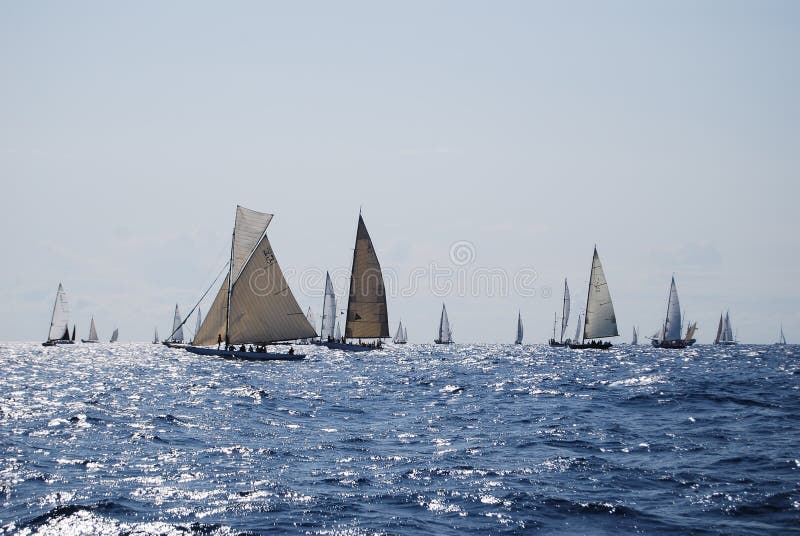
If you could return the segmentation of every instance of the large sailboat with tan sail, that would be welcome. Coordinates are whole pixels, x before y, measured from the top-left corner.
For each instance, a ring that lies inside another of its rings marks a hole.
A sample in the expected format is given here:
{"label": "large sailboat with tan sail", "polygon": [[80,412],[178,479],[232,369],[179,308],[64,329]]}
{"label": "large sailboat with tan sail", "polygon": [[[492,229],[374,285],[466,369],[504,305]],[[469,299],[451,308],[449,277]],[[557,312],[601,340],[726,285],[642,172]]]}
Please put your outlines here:
{"label": "large sailboat with tan sail", "polygon": [[329,348],[354,352],[375,350],[382,348],[382,339],[390,337],[385,287],[380,265],[371,239],[361,214],[359,213],[351,273],[350,285],[344,337],[320,342]]}
{"label": "large sailboat with tan sail", "polygon": [[[274,360],[298,360],[306,357],[295,353],[291,346],[287,352],[267,351],[267,345],[316,337],[315,331],[300,308],[287,283],[267,235],[267,228],[274,215],[237,206],[227,276],[223,281],[211,306],[190,345],[182,347],[194,354],[259,361]],[[192,311],[185,318],[191,317]]]}

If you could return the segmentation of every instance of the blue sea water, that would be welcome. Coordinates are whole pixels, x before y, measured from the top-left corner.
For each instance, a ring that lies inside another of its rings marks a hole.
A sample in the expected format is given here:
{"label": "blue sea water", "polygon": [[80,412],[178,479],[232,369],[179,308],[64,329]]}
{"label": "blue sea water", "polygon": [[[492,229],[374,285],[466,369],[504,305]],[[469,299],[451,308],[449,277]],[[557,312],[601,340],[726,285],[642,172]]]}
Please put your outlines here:
{"label": "blue sea water", "polygon": [[87,345],[47,348],[32,344],[0,344],[0,533],[39,534],[400,534],[529,533],[751,534],[800,532],[800,347],[739,346],[729,347],[698,346],[681,352],[620,345],[607,352],[504,345],[407,346],[354,355],[308,346],[305,362],[255,363],[206,358],[152,344]]}

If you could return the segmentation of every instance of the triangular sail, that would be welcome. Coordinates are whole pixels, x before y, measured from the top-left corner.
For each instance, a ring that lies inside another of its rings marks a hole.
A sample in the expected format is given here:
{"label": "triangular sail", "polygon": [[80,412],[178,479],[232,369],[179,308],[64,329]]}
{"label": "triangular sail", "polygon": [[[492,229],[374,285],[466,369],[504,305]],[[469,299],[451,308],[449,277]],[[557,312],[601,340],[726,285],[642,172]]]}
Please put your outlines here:
{"label": "triangular sail", "polygon": [[362,217],[359,215],[352,269],[345,332],[345,338],[382,338],[389,337],[388,314],[383,276],[377,256]]}
{"label": "triangular sail", "polygon": [[324,296],[322,318],[320,337],[323,341],[334,337],[334,330],[336,318],[336,299],[334,289],[329,273],[326,273],[325,293]]}
{"label": "triangular sail", "polygon": [[88,338],[89,341],[98,341],[99,339],[96,329],[95,323],[93,318],[92,316],[90,324],[90,328]]}
{"label": "triangular sail", "polygon": [[730,320],[729,314],[730,313],[726,312],[725,321],[725,338],[726,342],[734,342],[734,337],[732,327]]}
{"label": "triangular sail", "polygon": [[76,326],[77,325],[73,324],[73,328],[71,338],[71,339],[74,343],[76,339]]}
{"label": "triangular sail", "polygon": [[118,332],[118,328],[115,328],[112,333],[112,335],[110,339],[110,342],[113,343],[117,341],[119,333]]}
{"label": "triangular sail", "polygon": [[172,333],[170,340],[172,342],[183,343],[183,330],[181,317],[179,309],[178,304],[176,304],[173,322],[173,326]]}
{"label": "triangular sail", "polygon": [[779,340],[780,344],[785,345],[786,343],[786,341],[784,333],[781,324],[780,331],[780,338]]}
{"label": "triangular sail", "polygon": [[717,344],[721,342],[723,334],[723,326],[724,322],[722,314],[721,314],[719,319],[718,326],[718,327],[715,338],[714,343]]}
{"label": "triangular sail", "polygon": [[561,341],[563,342],[565,332],[568,324],[568,320],[570,311],[570,297],[569,288],[567,283],[567,279],[565,277],[564,290],[563,301],[562,314],[561,337]]}
{"label": "triangular sail", "polygon": [[681,339],[681,318],[680,305],[674,277],[673,276],[671,283],[666,319],[664,329],[664,340],[673,341]]}
{"label": "triangular sail", "polygon": [[686,342],[690,342],[694,337],[694,335],[697,329],[697,325],[695,321],[688,326],[686,335],[684,339]]}
{"label": "triangular sail", "polygon": [[394,344],[395,343],[399,343],[403,342],[403,328],[402,321],[401,321],[398,326],[396,333],[393,339]]}
{"label": "triangular sail", "polygon": [[158,331],[156,327],[154,330],[154,336],[153,343],[158,343],[159,341]]}
{"label": "triangular sail", "polygon": [[638,343],[638,335],[636,327],[634,325],[633,332],[632,340],[631,344],[633,345],[637,345]]}
{"label": "triangular sail", "polygon": [[577,343],[580,339],[581,321],[581,313],[579,313],[576,323],[576,327],[575,334],[573,341]]}
{"label": "triangular sail", "polygon": [[517,335],[516,334],[515,344],[521,344],[523,340],[523,324],[521,318],[521,312],[518,312]]}
{"label": "triangular sail", "polygon": [[407,329],[404,325],[403,329],[403,333],[402,338],[403,338],[403,342],[406,343],[408,342],[407,331]]}
{"label": "triangular sail", "polygon": [[439,341],[443,343],[447,343],[452,342],[450,325],[445,305],[443,304],[440,321],[439,332]]}
{"label": "triangular sail", "polygon": [[618,336],[617,325],[613,305],[604,272],[597,251],[595,247],[593,258],[585,316],[583,339],[589,339]]}
{"label": "triangular sail", "polygon": [[63,338],[66,329],[68,335],[68,324],[69,308],[65,292],[61,283],[59,284],[51,317],[51,322],[48,336],[48,340],[58,340]]}

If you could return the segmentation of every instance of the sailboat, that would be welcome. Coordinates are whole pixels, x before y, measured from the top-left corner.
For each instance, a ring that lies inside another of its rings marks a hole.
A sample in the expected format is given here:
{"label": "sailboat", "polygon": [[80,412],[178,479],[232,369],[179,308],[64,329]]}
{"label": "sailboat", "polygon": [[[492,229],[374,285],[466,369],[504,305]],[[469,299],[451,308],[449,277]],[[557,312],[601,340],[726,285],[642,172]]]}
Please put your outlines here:
{"label": "sailboat", "polygon": [[[382,344],[381,339],[390,337],[388,323],[388,313],[384,281],[377,255],[361,214],[359,214],[351,274],[348,304],[346,317],[344,338],[322,343],[329,348],[351,351],[366,351],[381,348]],[[346,342],[358,339],[358,343]],[[362,342],[365,338],[374,342]]]}
{"label": "sailboat", "polygon": [[[680,334],[682,330],[680,305],[675,280],[673,275],[671,282],[666,317],[662,328],[652,337],[651,342],[654,347],[670,349],[682,349],[694,343],[691,337],[687,339]],[[694,329],[690,328],[692,336],[696,328],[695,324]]]}
{"label": "sailboat", "polygon": [[724,316],[721,313],[719,321],[718,328],[714,342],[715,345],[735,345],[737,341],[735,339],[732,329],[729,316],[729,312],[726,312]]}
{"label": "sailboat", "polygon": [[559,341],[555,339],[557,319],[554,322],[554,333],[553,337],[549,342],[549,346],[560,347],[567,346],[570,341],[564,342],[564,336],[568,322],[570,307],[570,295],[566,277],[565,280],[562,307],[561,335]]}
{"label": "sailboat", "polygon": [[73,324],[73,328],[71,337],[71,341],[74,343],[76,340],[76,324]]}
{"label": "sailboat", "polygon": [[633,330],[633,334],[631,342],[631,345],[638,345],[638,332],[636,327],[634,325]]}
{"label": "sailboat", "polygon": [[73,344],[74,342],[70,337],[68,325],[69,307],[65,292],[61,283],[59,283],[51,317],[51,322],[47,341],[41,344],[44,346],[52,346],[64,344]]}
{"label": "sailboat", "polygon": [[[307,310],[306,317],[308,321],[311,326],[315,326],[315,317],[313,312],[310,306],[309,306]],[[303,344],[310,344],[312,341],[312,339],[307,338],[305,339],[301,339],[299,342]]]}
{"label": "sailboat", "polygon": [[407,337],[405,329],[401,320],[400,322],[395,335],[392,341],[396,344],[407,344]]}
{"label": "sailboat", "polygon": [[[227,276],[223,281],[213,302],[191,344],[184,347],[189,352],[200,355],[260,361],[269,360],[298,360],[305,358],[290,348],[288,353],[266,352],[266,345],[276,343],[316,337],[316,331],[303,314],[284,277],[266,232],[273,215],[237,206]],[[251,345],[252,351],[248,351],[246,345]]]}
{"label": "sailboat", "polygon": [[775,344],[783,346],[787,345],[786,339],[783,330],[782,325],[780,326],[780,330],[779,341]]}
{"label": "sailboat", "polygon": [[[595,246],[590,276],[588,294],[584,318],[583,337],[580,343],[576,340],[568,344],[571,349],[591,348],[596,349],[609,349],[612,345],[609,341],[599,342],[594,339],[618,336],[617,324],[612,301],[600,259]],[[592,339],[588,344],[587,339]]]}
{"label": "sailboat", "polygon": [[[166,345],[183,344],[184,340],[183,331],[183,327],[184,321],[181,320],[181,316],[178,304],[176,304],[173,319],[173,326],[171,334],[164,343]],[[186,317],[188,319],[190,315]]]}
{"label": "sailboat", "polygon": [[519,310],[518,312],[517,333],[515,341],[515,344],[520,345],[522,344],[523,338],[523,324],[521,318],[521,313]]}
{"label": "sailboat", "polygon": [[154,337],[152,343],[155,344],[159,344],[160,342],[158,334],[157,326],[154,330]]}
{"label": "sailboat", "polygon": [[94,320],[93,315],[91,318],[89,334],[87,339],[81,339],[81,343],[96,343],[100,342],[98,337]]}
{"label": "sailboat", "polygon": [[118,330],[118,328],[115,328],[112,333],[112,335],[109,342],[112,343],[113,343],[117,342],[119,333]]}
{"label": "sailboat", "polygon": [[[335,293],[332,281],[328,272],[326,272],[326,280],[324,293],[321,326],[319,340],[309,341],[314,344],[322,345],[325,342],[334,342],[341,339],[336,320],[336,300]],[[313,326],[313,314],[309,306],[307,316]]]}
{"label": "sailboat", "polygon": [[576,322],[576,326],[575,335],[573,339],[574,342],[577,342],[580,338],[581,324],[581,320],[582,314],[580,311]]}
{"label": "sailboat", "polygon": [[446,309],[444,302],[443,304],[439,326],[438,337],[433,341],[437,344],[451,344],[454,342],[452,338],[452,333]]}

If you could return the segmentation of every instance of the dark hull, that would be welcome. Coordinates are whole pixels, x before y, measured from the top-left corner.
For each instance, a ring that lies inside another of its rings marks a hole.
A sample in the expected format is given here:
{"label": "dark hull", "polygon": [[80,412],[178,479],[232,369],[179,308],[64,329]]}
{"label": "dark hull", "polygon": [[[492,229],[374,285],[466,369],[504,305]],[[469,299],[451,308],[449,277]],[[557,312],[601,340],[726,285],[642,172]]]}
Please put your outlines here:
{"label": "dark hull", "polygon": [[101,341],[97,340],[89,340],[81,339],[81,342],[84,343],[98,343]]}
{"label": "dark hull", "polygon": [[434,343],[439,344],[446,345],[453,344],[453,341],[443,341],[436,339],[438,340],[434,340]]}
{"label": "dark hull", "polygon": [[52,346],[71,344],[74,344],[74,341],[64,339],[66,340],[50,340],[42,343],[42,347],[43,346],[47,347]]}
{"label": "dark hull", "polygon": [[564,342],[560,342],[553,339],[550,339],[548,342],[549,346],[554,347],[565,347],[569,346],[569,343]]}
{"label": "dark hull", "polygon": [[383,347],[365,346],[360,345],[336,342],[329,342],[313,341],[312,344],[326,347],[330,349],[347,351],[348,352],[364,352],[376,350],[381,350]]}
{"label": "dark hull", "polygon": [[574,349],[591,349],[606,350],[610,349],[613,345],[609,342],[603,342],[599,343],[568,343],[569,348]]}
{"label": "dark hull", "polygon": [[295,354],[271,352],[244,352],[236,350],[232,351],[219,349],[189,346],[180,346],[184,349],[191,353],[199,355],[221,357],[227,359],[254,361],[298,361],[307,357],[303,354]]}
{"label": "dark hull", "polygon": [[734,345],[738,344],[734,341],[719,341],[721,342],[717,342],[713,343],[716,345],[720,345],[727,346]]}
{"label": "dark hull", "polygon": [[664,341],[652,340],[652,345],[657,348],[668,349],[683,349],[692,345],[696,341],[693,339],[689,341],[681,340],[674,340]]}

